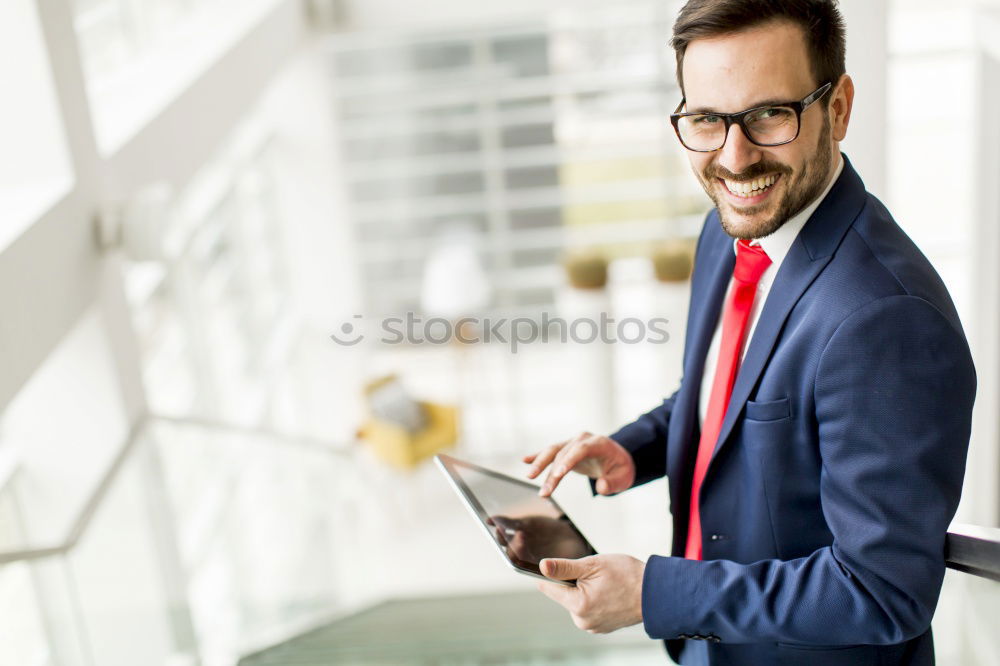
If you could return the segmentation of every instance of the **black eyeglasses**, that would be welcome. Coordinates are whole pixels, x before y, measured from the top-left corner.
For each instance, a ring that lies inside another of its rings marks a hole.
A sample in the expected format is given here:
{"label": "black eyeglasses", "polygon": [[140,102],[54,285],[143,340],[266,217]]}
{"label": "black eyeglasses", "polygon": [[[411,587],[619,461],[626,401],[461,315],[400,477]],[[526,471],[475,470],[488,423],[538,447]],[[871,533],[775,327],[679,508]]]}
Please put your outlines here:
{"label": "black eyeglasses", "polygon": [[757,107],[733,114],[704,112],[680,112],[687,100],[683,99],[670,117],[677,136],[686,149],[696,152],[715,152],[724,146],[732,124],[737,124],[749,141],[758,146],[769,147],[790,143],[799,136],[802,113],[832,89],[832,83],[827,83],[800,100]]}

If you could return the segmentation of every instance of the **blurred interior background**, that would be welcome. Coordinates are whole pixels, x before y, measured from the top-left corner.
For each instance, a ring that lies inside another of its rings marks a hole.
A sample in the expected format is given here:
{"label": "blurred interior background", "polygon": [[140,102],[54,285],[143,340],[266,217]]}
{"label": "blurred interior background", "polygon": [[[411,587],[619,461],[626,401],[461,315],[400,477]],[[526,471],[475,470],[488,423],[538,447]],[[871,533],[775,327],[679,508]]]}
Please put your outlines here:
{"label": "blurred interior background", "polygon": [[[662,664],[668,657],[637,627],[602,638],[584,634],[526,578],[508,571],[424,454],[438,449],[519,475],[522,455],[585,430],[604,433],[655,405],[679,384],[691,244],[709,207],[666,118],[679,101],[668,37],[679,1],[514,0],[489,4],[444,0],[6,0],[0,4],[0,491],[0,665],[229,666],[236,664]],[[863,178],[937,267],[957,303],[978,364],[980,387],[965,491],[957,522],[1000,527],[1000,276],[996,259],[1000,246],[1000,2],[842,0],[849,30],[848,69],[858,88],[847,153]],[[620,333],[614,343],[535,338],[527,342],[379,341],[380,324],[390,317],[437,318],[428,338],[465,316],[542,323],[544,316],[595,317],[602,312],[639,324],[666,318],[666,341]],[[585,482],[574,478],[556,496],[599,550],[643,557],[669,550],[667,490],[662,480],[618,497],[592,500]],[[935,626],[939,664],[998,664],[999,584],[949,570]],[[390,375],[416,400],[442,409],[441,435],[415,456],[413,436],[372,421],[371,391]]]}

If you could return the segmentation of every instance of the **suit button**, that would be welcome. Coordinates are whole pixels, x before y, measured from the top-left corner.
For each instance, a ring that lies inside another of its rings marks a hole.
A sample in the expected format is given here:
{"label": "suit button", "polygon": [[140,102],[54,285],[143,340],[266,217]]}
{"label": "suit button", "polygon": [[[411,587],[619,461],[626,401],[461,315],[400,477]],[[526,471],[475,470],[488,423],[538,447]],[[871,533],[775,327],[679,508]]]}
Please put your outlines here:
{"label": "suit button", "polygon": [[709,537],[711,541],[719,541],[727,539],[726,535],[722,534],[713,534]]}
{"label": "suit button", "polygon": [[681,634],[676,638],[681,639],[686,639],[691,638],[691,636],[687,634]]}
{"label": "suit button", "polygon": [[718,636],[714,635],[710,635],[706,638],[708,638],[708,640],[714,643],[718,643],[722,641],[721,640]]}

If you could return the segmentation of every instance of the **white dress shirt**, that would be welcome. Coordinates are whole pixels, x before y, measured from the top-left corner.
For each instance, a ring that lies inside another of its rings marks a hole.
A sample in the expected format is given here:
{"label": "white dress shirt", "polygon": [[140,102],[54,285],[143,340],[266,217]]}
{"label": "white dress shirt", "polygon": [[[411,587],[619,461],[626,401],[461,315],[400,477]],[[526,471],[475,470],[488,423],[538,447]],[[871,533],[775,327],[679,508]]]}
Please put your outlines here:
{"label": "white dress shirt", "polygon": [[[750,241],[750,245],[760,245],[772,262],[765,270],[759,282],[749,317],[747,334],[743,345],[740,350],[740,362],[741,362],[755,330],[757,322],[775,278],[785,257],[802,228],[829,193],[843,169],[844,163],[842,156],[838,155],[839,164],[822,194],[809,205],[768,236]],[[733,279],[731,278],[708,351],[700,389],[699,406],[699,423],[704,422],[716,370],[721,342],[722,328],[722,316],[733,286]],[[736,239],[733,243],[734,254],[736,250]]]}

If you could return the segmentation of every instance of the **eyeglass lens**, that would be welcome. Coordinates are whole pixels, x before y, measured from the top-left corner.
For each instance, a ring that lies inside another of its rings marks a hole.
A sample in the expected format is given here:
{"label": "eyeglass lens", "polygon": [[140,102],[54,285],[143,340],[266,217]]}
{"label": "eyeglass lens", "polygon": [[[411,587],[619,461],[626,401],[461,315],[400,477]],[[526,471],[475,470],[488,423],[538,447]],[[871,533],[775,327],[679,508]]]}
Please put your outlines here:
{"label": "eyeglass lens", "polygon": [[[761,145],[778,145],[792,141],[798,133],[798,116],[791,107],[763,107],[744,117],[744,124],[752,141]],[[709,151],[720,149],[725,142],[727,133],[725,119],[721,116],[709,114],[682,116],[677,123],[680,137],[685,146],[692,150]]]}

